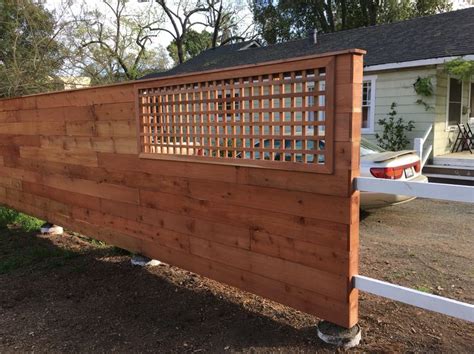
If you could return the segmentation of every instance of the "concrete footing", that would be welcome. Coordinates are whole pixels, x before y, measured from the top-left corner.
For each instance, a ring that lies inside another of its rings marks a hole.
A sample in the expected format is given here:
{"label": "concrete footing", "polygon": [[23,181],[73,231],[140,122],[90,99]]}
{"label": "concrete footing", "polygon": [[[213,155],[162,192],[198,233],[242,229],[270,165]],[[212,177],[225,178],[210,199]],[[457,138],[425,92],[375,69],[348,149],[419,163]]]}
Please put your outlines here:
{"label": "concrete footing", "polygon": [[47,222],[41,226],[40,230],[42,234],[53,235],[62,235],[64,231],[62,226],[55,225],[51,223]]}
{"label": "concrete footing", "polygon": [[148,266],[148,267],[157,266],[164,264],[158,260],[154,259],[151,259],[145,256],[138,254],[132,256],[131,260],[131,264],[135,266],[139,266],[143,267]]}
{"label": "concrete footing", "polygon": [[330,322],[325,321],[321,321],[318,325],[317,330],[318,337],[324,342],[333,345],[346,349],[351,348],[356,346],[360,343],[361,337],[361,327],[357,324],[349,329],[337,325]]}

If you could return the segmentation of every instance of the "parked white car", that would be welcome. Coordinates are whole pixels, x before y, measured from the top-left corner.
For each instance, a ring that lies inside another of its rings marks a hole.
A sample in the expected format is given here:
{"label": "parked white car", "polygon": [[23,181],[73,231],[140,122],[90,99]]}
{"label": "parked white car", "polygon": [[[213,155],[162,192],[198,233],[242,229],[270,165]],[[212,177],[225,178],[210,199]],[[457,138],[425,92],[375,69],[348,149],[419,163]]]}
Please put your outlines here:
{"label": "parked white car", "polygon": [[[421,175],[421,164],[420,159],[416,152],[409,150],[393,152],[394,151],[387,151],[383,149],[363,138],[361,140],[361,156],[360,175],[364,177],[368,177],[388,179],[403,181],[409,181],[428,182],[428,177]],[[388,194],[369,192],[361,192],[361,209],[368,209],[382,207],[407,202],[416,198],[409,196]]]}
{"label": "parked white car", "polygon": [[[360,176],[367,177],[389,179],[403,181],[409,181],[428,182],[428,177],[421,175],[421,164],[420,159],[416,152],[411,150],[407,150],[395,152],[385,150],[363,138],[362,137],[360,151]],[[369,192],[361,192],[361,198],[360,205],[362,209],[369,209],[382,207],[407,202],[417,198],[411,196],[388,194]],[[199,144],[195,147],[193,143],[180,143],[179,147],[174,147],[174,153],[178,153],[184,155],[208,155],[199,146]],[[285,148],[290,149],[290,141],[285,141]],[[264,147],[269,147],[270,141],[266,140]],[[168,148],[164,146],[163,153],[168,153]],[[155,152],[162,152],[159,146]],[[279,142],[277,142],[275,147],[279,148]],[[279,153],[275,159],[279,160]],[[173,148],[173,144],[168,145]],[[258,142],[255,147],[259,146]],[[238,154],[239,159],[241,154]],[[189,147],[182,145],[189,145]]]}

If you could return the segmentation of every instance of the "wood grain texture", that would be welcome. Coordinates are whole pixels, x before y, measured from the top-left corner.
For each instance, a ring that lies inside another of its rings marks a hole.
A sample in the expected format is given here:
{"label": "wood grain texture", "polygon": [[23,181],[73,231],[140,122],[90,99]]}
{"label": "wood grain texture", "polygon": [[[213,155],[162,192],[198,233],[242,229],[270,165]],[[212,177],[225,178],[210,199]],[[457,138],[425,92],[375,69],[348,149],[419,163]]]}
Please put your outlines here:
{"label": "wood grain texture", "polygon": [[158,84],[154,87],[139,88],[137,99],[140,142],[140,151],[147,157],[172,160],[205,160],[224,163],[229,160],[239,164],[287,170],[304,170],[316,172],[332,172],[333,157],[331,153],[334,122],[333,111],[334,60],[323,58],[309,61],[305,70],[279,72],[249,77],[234,77],[230,79],[182,83],[165,86]]}
{"label": "wood grain texture", "polygon": [[[347,327],[358,322],[358,293],[351,286],[351,276],[358,273],[359,194],[352,189],[353,178],[359,174],[360,104],[362,73],[362,55],[359,50],[274,63],[101,87],[0,100],[0,203],[126,249],[146,255],[271,299]],[[298,155],[293,151],[289,162],[278,161],[274,136],[267,147],[256,146],[248,151],[256,163],[239,164],[237,139],[255,139],[290,126],[291,149],[296,151],[295,141],[310,138],[305,129],[298,131],[300,115],[310,109],[324,111],[329,119],[324,124],[325,156],[328,169],[269,168],[255,159],[267,152],[271,163],[292,166]],[[178,126],[174,134],[192,142],[183,129],[193,114],[197,120],[193,132],[203,146],[208,144],[209,133],[204,134],[204,126],[223,128],[221,136],[227,148],[212,148],[231,157],[217,163],[210,155],[207,159],[141,159],[139,142],[164,148],[150,138],[162,124]],[[164,87],[183,105],[168,104],[165,113],[156,105],[159,100],[169,100],[168,94],[150,95],[149,89]],[[205,121],[203,114],[214,110],[228,116],[228,123]],[[312,107],[306,96],[325,93],[325,107]],[[310,91],[300,85],[318,81],[324,73],[325,90]],[[238,115],[256,114],[250,130],[244,134],[245,125]],[[232,80],[225,95],[216,87],[209,87],[209,82],[227,84],[226,80]],[[164,117],[162,122],[143,118],[143,113]],[[278,114],[287,116],[289,121],[277,120]],[[325,68],[312,78],[313,69]],[[190,82],[200,83],[198,91]],[[206,107],[212,100],[215,108]]]}

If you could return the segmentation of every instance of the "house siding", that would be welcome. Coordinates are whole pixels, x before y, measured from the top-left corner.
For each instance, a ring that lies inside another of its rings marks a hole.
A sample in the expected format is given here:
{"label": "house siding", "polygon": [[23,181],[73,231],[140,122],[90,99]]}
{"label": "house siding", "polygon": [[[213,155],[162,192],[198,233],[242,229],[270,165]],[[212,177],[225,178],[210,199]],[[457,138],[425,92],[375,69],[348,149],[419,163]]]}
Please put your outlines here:
{"label": "house siding", "polygon": [[[382,133],[382,127],[377,123],[379,119],[387,117],[392,103],[396,102],[397,117],[402,117],[407,122],[411,120],[414,121],[415,127],[413,131],[406,133],[410,142],[408,148],[413,148],[413,142],[414,138],[423,136],[428,127],[434,122],[436,113],[436,94],[431,97],[422,97],[417,95],[413,86],[418,77],[431,77],[433,85],[436,91],[437,70],[435,66],[430,67],[401,69],[389,71],[373,72],[368,73],[365,75],[376,75],[375,112],[375,124],[373,133],[364,133],[364,137],[375,142],[376,140],[375,133]],[[431,108],[426,111],[425,106],[416,102],[421,97]],[[429,141],[425,146],[429,146],[433,141],[433,134],[430,134]]]}
{"label": "house siding", "polygon": [[[434,129],[434,135],[435,141],[433,155],[437,156],[450,153],[458,132],[457,127],[449,129],[447,126],[447,113],[448,91],[448,76],[443,65],[439,65],[436,70],[436,111]],[[462,106],[467,108],[469,105],[469,82],[463,82],[462,101]],[[461,118],[463,123],[467,122],[469,117],[469,113],[467,109]]]}

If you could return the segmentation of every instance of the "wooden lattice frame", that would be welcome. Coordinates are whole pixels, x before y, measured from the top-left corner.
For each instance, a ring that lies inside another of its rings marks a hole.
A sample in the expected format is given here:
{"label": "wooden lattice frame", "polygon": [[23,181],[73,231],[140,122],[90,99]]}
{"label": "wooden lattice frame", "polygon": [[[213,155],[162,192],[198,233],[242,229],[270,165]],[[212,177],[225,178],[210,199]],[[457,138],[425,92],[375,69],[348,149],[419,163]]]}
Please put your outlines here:
{"label": "wooden lattice frame", "polygon": [[203,74],[177,77],[174,81],[169,78],[159,79],[137,87],[137,103],[140,157],[168,159],[193,160],[284,169],[309,170],[326,173],[332,171],[333,137],[333,116],[334,64],[330,57],[290,61],[284,64],[263,65],[254,67],[213,72],[210,77]]}

